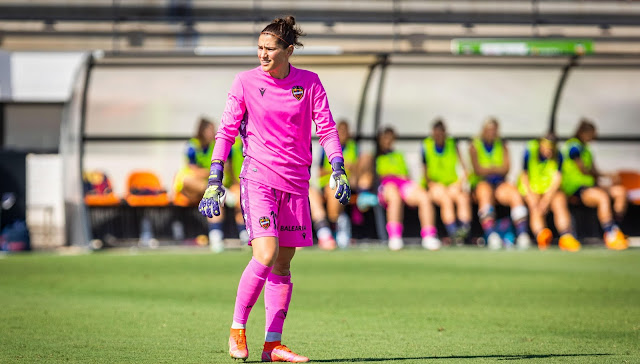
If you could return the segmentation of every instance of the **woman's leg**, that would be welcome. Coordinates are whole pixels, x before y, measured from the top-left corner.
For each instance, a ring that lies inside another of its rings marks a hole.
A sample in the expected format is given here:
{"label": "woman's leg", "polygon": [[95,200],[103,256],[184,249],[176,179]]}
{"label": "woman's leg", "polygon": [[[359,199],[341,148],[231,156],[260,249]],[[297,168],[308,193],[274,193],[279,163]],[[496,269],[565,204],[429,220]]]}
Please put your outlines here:
{"label": "woman's leg", "polygon": [[405,200],[408,206],[414,207],[418,207],[419,218],[422,230],[428,229],[435,231],[435,217],[433,205],[426,190],[416,184],[407,195]]}
{"label": "woman's leg", "polygon": [[487,181],[480,181],[475,189],[475,193],[478,203],[478,216],[483,229],[486,236],[491,236],[495,231],[495,210],[493,202],[493,188]]}
{"label": "woman's leg", "polygon": [[455,237],[457,230],[455,210],[454,201],[452,197],[448,192],[447,187],[439,183],[431,182],[429,185],[428,195],[433,202],[440,207],[440,213],[442,221],[447,231],[448,235],[452,240]]}
{"label": "woman's leg", "polygon": [[238,288],[234,314],[234,328],[244,328],[250,312],[264,286],[265,281],[276,261],[279,251],[277,238],[273,237],[260,237],[252,240],[253,256],[249,263],[242,274]]}
{"label": "woman's leg", "polygon": [[447,192],[450,197],[455,203],[457,211],[458,220],[460,225],[457,234],[460,239],[465,239],[471,230],[471,206],[470,197],[468,193],[462,190],[462,186],[459,182],[448,187]]}
{"label": "woman's leg", "polygon": [[531,242],[527,230],[527,221],[528,211],[524,204],[522,197],[516,187],[509,183],[505,182],[496,187],[495,197],[499,204],[510,206],[511,212],[511,218],[516,230],[518,247],[523,249],[528,248]]}
{"label": "woman's leg", "polygon": [[315,229],[318,240],[318,246],[322,249],[330,250],[335,249],[336,245],[330,226],[329,222],[326,217],[326,213],[324,207],[324,201],[320,191],[314,187],[310,187],[309,192],[309,198],[312,222]]}
{"label": "woman's leg", "polygon": [[572,234],[571,217],[568,207],[568,203],[565,194],[558,190],[552,198],[550,208],[554,215],[554,223],[559,235]]}
{"label": "woman's leg", "polygon": [[331,190],[327,184],[324,189],[324,197],[326,202],[327,210],[327,215],[328,219],[331,223],[335,223],[340,215],[344,210],[344,205],[340,204],[339,200],[334,197],[335,190]]}
{"label": "woman's leg", "polygon": [[581,250],[581,243],[575,238],[571,224],[571,216],[568,207],[566,195],[559,190],[553,197],[550,204],[550,208],[554,215],[554,222],[557,230],[560,236],[558,244],[560,249],[575,252]]}
{"label": "woman's leg", "polygon": [[267,278],[264,295],[266,315],[265,342],[272,342],[281,341],[284,321],[286,317],[291,298],[293,285],[291,282],[290,265],[297,248],[289,247],[280,247],[275,263],[271,272]]}
{"label": "woman's leg", "polygon": [[351,218],[345,211],[344,207],[335,196],[335,190],[333,190],[327,185],[324,189],[328,219],[331,223],[335,224],[336,240],[337,243],[340,248],[346,248],[349,246],[351,237]]}
{"label": "woman's leg", "polygon": [[[224,213],[224,209],[221,205],[220,215],[207,218],[208,224],[208,234],[210,249],[214,252],[218,253],[224,251],[224,245],[223,241],[224,237],[223,229]],[[190,175],[186,175],[183,180],[183,186],[180,192],[190,200],[192,204],[197,204],[202,197],[207,187],[207,181],[195,177]]]}
{"label": "woman's leg", "polygon": [[626,211],[628,202],[627,197],[627,192],[625,187],[621,185],[614,185],[609,188],[609,193],[613,201],[613,207],[615,220],[620,224],[624,218]]}
{"label": "woman's leg", "polygon": [[280,247],[279,253],[272,271],[268,276],[264,293],[266,317],[265,336],[265,341],[262,354],[262,361],[308,362],[309,358],[296,354],[281,344],[283,325],[286,318],[292,295],[293,284],[291,282],[290,263],[296,251],[295,247]]}
{"label": "woman's leg", "polygon": [[388,183],[382,186],[382,194],[387,206],[387,221],[386,228],[389,239],[389,247],[393,250],[400,250],[403,246],[402,236],[403,228],[403,211],[404,207],[400,192],[397,186],[392,183]]}
{"label": "woman's leg", "polygon": [[546,227],[544,217],[537,208],[541,196],[537,194],[532,194],[531,196],[527,196],[526,200],[529,212],[530,222],[530,227],[532,232],[534,236],[538,236],[539,233]]}
{"label": "woman's leg", "polygon": [[603,229],[605,231],[604,238],[607,248],[615,250],[623,250],[628,248],[628,241],[624,235],[620,230],[614,221],[612,215],[609,196],[604,190],[598,187],[593,187],[585,189],[581,193],[581,197],[584,204],[591,207],[597,207],[599,219]]}
{"label": "woman's leg", "polygon": [[586,188],[582,191],[580,196],[584,204],[589,207],[597,208],[597,215],[603,229],[607,232],[611,230],[615,225],[610,204],[610,199],[608,194],[601,187],[589,187],[591,188]]}
{"label": "woman's leg", "polygon": [[270,273],[278,255],[278,242],[276,237],[259,237],[252,240],[253,252],[253,257],[246,267],[240,279],[238,286],[232,325],[230,330],[229,347],[230,354],[233,358],[240,359],[246,359],[248,356],[245,331],[248,317],[260,294]]}
{"label": "woman's leg", "polygon": [[441,243],[437,236],[437,231],[435,225],[435,217],[433,205],[426,190],[415,183],[415,186],[406,194],[405,199],[408,206],[417,207],[421,226],[421,234],[423,247],[430,250],[437,250],[441,247]]}

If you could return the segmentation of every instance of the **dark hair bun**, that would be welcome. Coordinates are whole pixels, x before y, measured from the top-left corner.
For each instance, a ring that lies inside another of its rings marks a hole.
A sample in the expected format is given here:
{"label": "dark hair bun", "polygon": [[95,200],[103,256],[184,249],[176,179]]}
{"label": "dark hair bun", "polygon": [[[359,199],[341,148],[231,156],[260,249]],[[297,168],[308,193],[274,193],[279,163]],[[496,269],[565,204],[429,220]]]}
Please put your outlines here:
{"label": "dark hair bun", "polygon": [[295,48],[304,45],[297,39],[304,35],[300,27],[296,25],[295,18],[290,15],[283,18],[277,18],[272,21],[272,23],[266,26],[261,33],[273,34],[278,38],[278,42],[284,49],[292,44]]}

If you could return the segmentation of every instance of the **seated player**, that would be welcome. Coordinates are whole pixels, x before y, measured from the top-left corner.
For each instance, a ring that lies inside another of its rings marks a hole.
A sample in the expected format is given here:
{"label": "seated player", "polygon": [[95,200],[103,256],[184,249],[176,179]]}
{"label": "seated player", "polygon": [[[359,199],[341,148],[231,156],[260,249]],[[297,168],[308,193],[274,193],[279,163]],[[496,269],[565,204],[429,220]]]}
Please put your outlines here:
{"label": "seated player", "polygon": [[437,237],[437,233],[434,221],[434,208],[426,190],[410,179],[408,168],[404,157],[402,153],[393,149],[396,134],[393,128],[387,127],[378,133],[377,140],[377,155],[375,161],[375,170],[380,182],[378,197],[380,201],[387,209],[387,223],[386,227],[389,238],[388,245],[391,250],[400,250],[405,245],[402,238],[403,228],[403,221],[404,203],[411,207],[417,207],[421,226],[422,247],[431,250],[438,250],[441,246],[441,242]]}
{"label": "seated player", "polygon": [[582,119],[573,138],[569,139],[563,147],[562,188],[569,198],[581,201],[585,206],[596,207],[599,221],[605,233],[604,238],[607,248],[614,250],[623,250],[628,248],[628,241],[615,222],[612,214],[610,193],[614,200],[613,209],[620,220],[623,217],[626,209],[626,192],[623,186],[615,185],[609,188],[609,193],[603,188],[597,185],[598,177],[604,176],[596,168],[593,156],[588,143],[594,139],[596,135],[595,125],[587,119]]}
{"label": "seated player", "polygon": [[536,237],[537,243],[540,250],[545,250],[549,247],[553,237],[551,230],[545,226],[545,217],[549,210],[553,212],[555,226],[560,236],[558,244],[561,250],[576,251],[580,250],[581,245],[572,233],[571,218],[568,208],[566,196],[560,191],[561,179],[561,170],[563,159],[556,146],[556,138],[554,134],[549,134],[537,140],[533,140],[529,142],[525,151],[523,171],[519,179],[519,190],[528,205],[531,231]]}
{"label": "seated player", "polygon": [[[464,180],[458,177],[456,169],[457,165],[461,165],[466,174],[466,168],[462,162],[459,151],[453,138],[447,136],[445,126],[442,120],[438,119],[432,126],[432,135],[424,140],[422,146],[422,158],[425,169],[425,178],[424,185],[427,189],[433,202],[440,207],[441,217],[450,238],[462,245],[471,229],[471,209],[469,195],[463,188]],[[458,223],[456,223],[456,209],[457,211]]]}
{"label": "seated player", "polygon": [[[183,195],[189,200],[190,204],[197,205],[208,185],[208,179],[210,171],[211,157],[215,142],[216,129],[214,123],[210,121],[205,117],[201,117],[198,124],[196,136],[189,140],[186,145],[184,166],[178,172],[174,180],[174,191]],[[223,216],[215,216],[212,218],[208,218],[209,234],[209,242],[211,250],[215,252],[221,252],[224,248],[223,240],[224,236],[223,231]]]}
{"label": "seated player", "polygon": [[234,217],[239,235],[239,237],[243,244],[247,244],[249,236],[246,230],[240,198],[240,181],[239,177],[242,169],[242,165],[244,160],[242,139],[237,137],[234,144],[232,145],[228,159],[228,169],[230,173],[226,173],[229,176],[227,194],[225,201],[226,206],[234,209]]}
{"label": "seated player", "polygon": [[[336,193],[329,187],[329,180],[332,173],[332,168],[323,150],[320,160],[319,169],[319,182],[320,192],[311,186],[309,195],[311,207],[312,218],[318,239],[318,244],[321,249],[334,249],[337,241],[338,246],[342,248],[347,248],[350,242],[351,221],[349,216],[345,213],[344,206],[332,196]],[[351,186],[356,186],[358,154],[358,150],[355,141],[351,139],[348,124],[344,119],[337,123],[337,128],[344,158],[345,169]],[[333,237],[330,226],[334,224],[337,228],[335,241]],[[326,214],[324,208],[326,200]]]}
{"label": "seated player", "polygon": [[[474,172],[470,177],[470,182],[479,206],[478,214],[490,249],[500,249],[503,244],[502,239],[495,229],[495,211],[494,206],[496,200],[499,204],[511,207],[511,217],[517,233],[516,243],[519,248],[524,249],[528,248],[531,242],[527,230],[527,211],[522,198],[515,186],[505,180],[510,168],[509,154],[507,146],[498,135],[498,121],[494,118],[489,118],[484,122],[480,137],[473,138],[469,151]],[[513,242],[504,242],[509,245]]]}

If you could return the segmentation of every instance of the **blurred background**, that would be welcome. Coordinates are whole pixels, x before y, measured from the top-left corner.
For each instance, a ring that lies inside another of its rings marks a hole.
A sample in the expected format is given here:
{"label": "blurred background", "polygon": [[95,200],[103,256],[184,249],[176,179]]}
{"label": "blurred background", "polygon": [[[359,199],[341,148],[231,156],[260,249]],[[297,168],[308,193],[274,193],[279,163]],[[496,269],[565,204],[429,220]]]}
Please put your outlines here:
{"label": "blurred background", "polygon": [[[373,152],[375,132],[382,126],[393,125],[398,133],[398,148],[406,153],[413,179],[421,177],[420,141],[430,134],[432,120],[442,117],[466,157],[468,139],[478,134],[485,118],[495,116],[500,122],[500,133],[510,144],[511,182],[520,174],[525,142],[554,130],[563,141],[572,136],[581,116],[594,120],[599,134],[592,148],[602,171],[640,170],[640,1],[416,1],[412,0],[378,1],[317,1],[81,0],[17,1],[0,0],[0,192],[3,196],[0,228],[25,220],[34,248],[48,248],[67,245],[86,246],[90,241],[138,239],[148,216],[156,234],[176,238],[175,219],[183,222],[183,240],[198,234],[200,222],[182,220],[185,210],[129,208],[120,200],[127,195],[127,177],[135,170],[152,170],[170,193],[173,177],[183,163],[184,143],[194,134],[197,120],[203,115],[219,121],[234,74],[257,66],[256,43],[259,31],[275,17],[292,14],[307,34],[302,40],[306,47],[296,50],[291,63],[318,73],[327,91],[334,119],[346,119],[362,151]],[[107,175],[119,203],[111,210],[88,207],[84,200],[82,171],[98,170]],[[630,209],[631,221],[640,222],[637,210]],[[321,149],[315,141],[313,152],[319,156]]]}

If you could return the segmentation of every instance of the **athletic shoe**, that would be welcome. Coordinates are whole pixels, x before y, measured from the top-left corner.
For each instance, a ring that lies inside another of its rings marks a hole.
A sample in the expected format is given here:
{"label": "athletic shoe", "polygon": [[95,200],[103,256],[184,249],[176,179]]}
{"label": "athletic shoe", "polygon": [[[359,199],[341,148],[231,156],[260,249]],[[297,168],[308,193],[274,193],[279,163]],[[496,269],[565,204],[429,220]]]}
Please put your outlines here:
{"label": "athletic shoe", "polygon": [[232,359],[239,359],[246,360],[249,354],[246,342],[245,329],[234,329],[230,329],[229,348],[229,353]]}
{"label": "athletic shoe", "polygon": [[517,238],[516,239],[516,245],[519,250],[526,250],[530,248],[531,244],[531,239],[528,233],[524,232],[520,234],[519,234]]}
{"label": "athletic shoe", "polygon": [[288,362],[297,363],[308,362],[309,358],[299,355],[293,352],[279,341],[274,342],[265,342],[264,347],[262,354],[262,362]]}
{"label": "athletic shoe", "polygon": [[572,252],[576,252],[580,250],[581,249],[581,245],[579,241],[575,239],[575,237],[571,234],[568,233],[561,236],[558,243],[560,249],[563,250]]}
{"label": "athletic shoe", "polygon": [[422,246],[426,249],[433,251],[439,250],[441,248],[442,244],[440,240],[437,237],[433,236],[427,236],[423,238],[422,239]]}
{"label": "athletic shoe", "polygon": [[615,250],[623,250],[627,249],[629,245],[628,241],[622,232],[618,229],[615,229],[610,232],[604,234],[605,243],[608,249]]}
{"label": "athletic shoe", "polygon": [[211,251],[215,253],[220,253],[224,251],[223,232],[220,230],[211,230],[209,233],[209,243]]}
{"label": "athletic shoe", "polygon": [[553,236],[551,230],[547,228],[544,228],[543,230],[538,233],[536,239],[539,250],[544,250],[548,249],[551,244],[551,243]]}
{"label": "athletic shoe", "polygon": [[397,251],[402,249],[404,245],[403,239],[401,238],[390,238],[388,242],[388,246],[390,250],[395,251]]}
{"label": "athletic shoe", "polygon": [[456,232],[453,238],[454,244],[458,246],[463,246],[465,243],[469,234],[469,228],[459,227],[456,231]]}
{"label": "athletic shoe", "polygon": [[488,236],[487,240],[488,240],[487,244],[489,249],[492,250],[498,250],[502,248],[502,244],[503,244],[502,240],[500,236],[497,232],[493,232]]}
{"label": "athletic shoe", "polygon": [[336,242],[333,237],[330,234],[328,237],[320,238],[318,240],[318,246],[320,249],[327,250],[332,250],[336,249]]}

